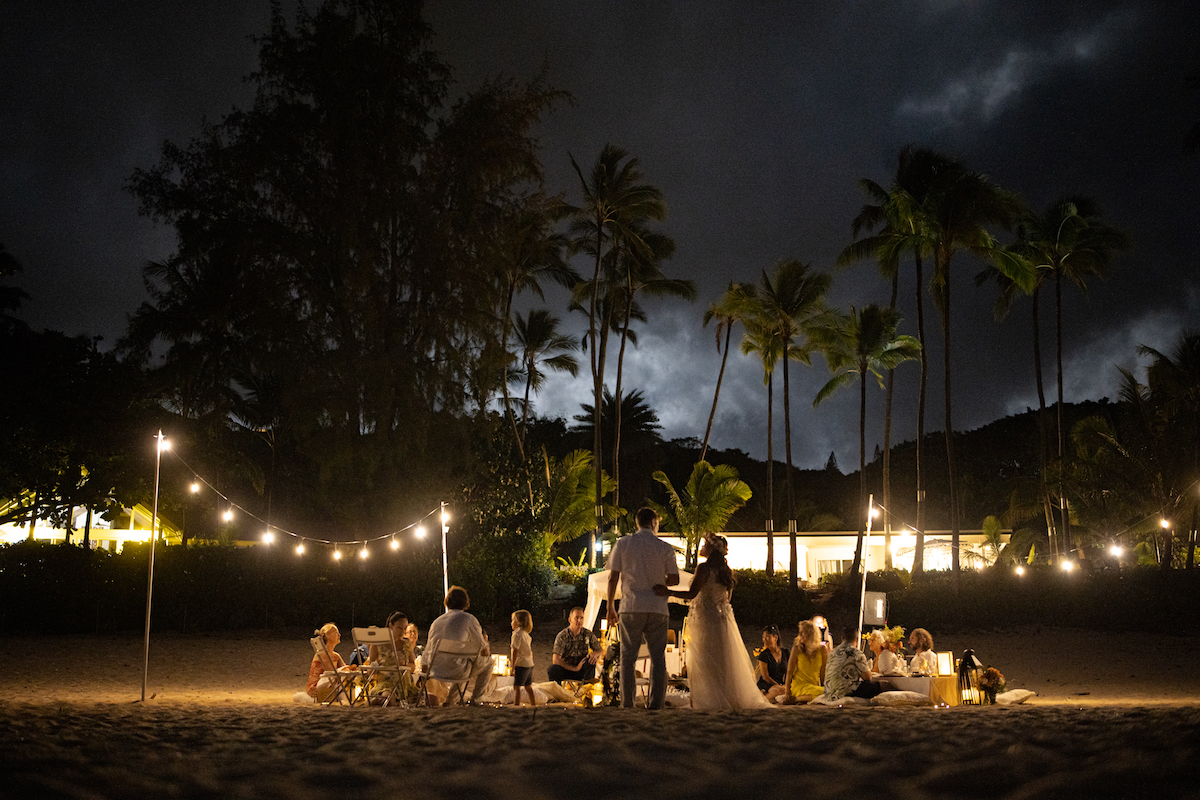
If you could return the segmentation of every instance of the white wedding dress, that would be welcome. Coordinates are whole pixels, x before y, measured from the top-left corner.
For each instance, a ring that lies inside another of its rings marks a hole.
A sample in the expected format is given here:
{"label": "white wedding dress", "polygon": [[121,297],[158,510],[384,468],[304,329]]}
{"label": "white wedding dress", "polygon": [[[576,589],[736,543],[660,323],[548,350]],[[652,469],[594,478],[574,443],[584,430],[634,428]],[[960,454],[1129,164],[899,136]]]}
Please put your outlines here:
{"label": "white wedding dress", "polygon": [[758,690],[754,671],[737,625],[729,600],[729,591],[719,583],[711,581],[703,585],[690,603],[685,640],[688,676],[692,709],[708,710],[773,708]]}

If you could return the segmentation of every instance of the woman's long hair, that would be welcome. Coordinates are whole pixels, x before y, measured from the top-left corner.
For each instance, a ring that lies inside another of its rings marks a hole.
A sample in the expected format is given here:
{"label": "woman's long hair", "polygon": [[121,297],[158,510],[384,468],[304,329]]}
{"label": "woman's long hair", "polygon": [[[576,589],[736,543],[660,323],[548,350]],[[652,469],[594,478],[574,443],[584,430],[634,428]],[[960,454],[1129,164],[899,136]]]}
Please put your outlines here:
{"label": "woman's long hair", "polygon": [[798,630],[799,634],[793,643],[793,647],[797,649],[806,656],[815,651],[822,646],[818,638],[816,626],[808,619],[799,623]]}
{"label": "woman's long hair", "polygon": [[728,564],[726,556],[728,549],[728,543],[725,537],[713,534],[709,534],[705,539],[708,546],[708,555],[706,561],[712,571],[717,582],[732,591],[736,583],[736,578]]}

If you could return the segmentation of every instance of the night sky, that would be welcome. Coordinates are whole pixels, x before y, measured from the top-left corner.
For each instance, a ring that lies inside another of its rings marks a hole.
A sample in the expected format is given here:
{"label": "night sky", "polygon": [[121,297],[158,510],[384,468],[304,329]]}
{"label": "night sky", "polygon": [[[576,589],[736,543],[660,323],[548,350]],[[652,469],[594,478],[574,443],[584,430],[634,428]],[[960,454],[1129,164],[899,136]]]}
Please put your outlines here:
{"label": "night sky", "polygon": [[[1200,330],[1200,153],[1184,153],[1183,135],[1200,120],[1200,93],[1184,79],[1200,71],[1200,6],[1186,2],[1070,2],[931,0],[924,2],[469,2],[446,0],[426,7],[440,50],[465,90],[496,74],[530,78],[545,63],[549,82],[574,96],[545,120],[540,132],[549,191],[580,199],[569,153],[586,168],[609,141],[639,157],[648,181],[662,188],[670,209],[663,227],[679,244],[667,274],[697,280],[698,303],[650,303],[640,347],[627,357],[627,387],[642,389],[662,420],[665,437],[703,436],[719,362],[712,328],[701,328],[701,314],[730,281],[753,282],[781,258],[798,258],[830,272],[864,200],[859,178],[890,185],[900,148],[911,142],[957,156],[1041,209],[1061,195],[1090,194],[1134,241],[1108,281],[1092,283],[1088,298],[1070,287],[1064,307],[1066,400],[1115,398],[1119,365],[1136,368],[1138,343],[1168,350],[1183,329]],[[0,240],[26,269],[17,281],[32,297],[20,314],[31,325],[102,336],[104,348],[113,345],[143,296],[140,267],[173,251],[173,232],[140,217],[123,186],[134,169],[155,164],[164,138],[181,143],[253,96],[243,79],[257,64],[252,36],[267,30],[267,0],[49,2],[7,4],[0,14]],[[1005,323],[992,318],[995,289],[972,285],[981,264],[960,254],[953,265],[955,428],[964,431],[1035,405],[1029,300],[1019,301]],[[844,470],[857,463],[857,392],[848,390],[813,412],[810,401],[829,374],[820,359],[792,369],[794,458],[800,466],[820,467],[834,450]],[[765,457],[766,396],[759,363],[731,355],[712,443]],[[888,286],[870,263],[837,272],[831,299],[840,307],[887,301]],[[590,396],[590,378],[554,380],[537,400],[541,413],[571,417]],[[930,361],[929,431],[942,428],[938,317],[927,303]],[[914,436],[917,368],[905,365],[897,388],[897,442]],[[1044,298],[1042,312],[1047,391],[1053,397],[1053,305]],[[911,262],[902,266],[901,303],[906,333],[916,333]],[[881,438],[883,392],[872,388],[867,449]],[[583,332],[586,318],[566,315],[564,296],[548,299],[568,331]],[[776,457],[782,459],[782,424],[776,425]]]}

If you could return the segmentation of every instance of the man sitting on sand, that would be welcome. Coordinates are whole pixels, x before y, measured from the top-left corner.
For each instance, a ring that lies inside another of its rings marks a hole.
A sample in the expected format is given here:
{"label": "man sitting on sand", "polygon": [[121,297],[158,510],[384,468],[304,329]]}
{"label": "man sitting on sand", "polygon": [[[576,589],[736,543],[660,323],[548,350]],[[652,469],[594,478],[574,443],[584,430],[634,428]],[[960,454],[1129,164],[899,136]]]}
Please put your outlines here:
{"label": "man sitting on sand", "polygon": [[603,656],[599,640],[591,630],[584,629],[584,608],[576,607],[569,612],[568,627],[559,632],[555,640],[553,648],[552,663],[547,670],[548,680],[560,682],[565,680],[592,681],[595,677],[595,666]]}
{"label": "man sitting on sand", "polygon": [[839,644],[829,657],[826,668],[824,694],[821,699],[828,701],[851,697],[870,699],[885,690],[879,681],[871,681],[869,664],[864,654],[857,648],[858,636],[858,628],[852,624],[841,627]]}

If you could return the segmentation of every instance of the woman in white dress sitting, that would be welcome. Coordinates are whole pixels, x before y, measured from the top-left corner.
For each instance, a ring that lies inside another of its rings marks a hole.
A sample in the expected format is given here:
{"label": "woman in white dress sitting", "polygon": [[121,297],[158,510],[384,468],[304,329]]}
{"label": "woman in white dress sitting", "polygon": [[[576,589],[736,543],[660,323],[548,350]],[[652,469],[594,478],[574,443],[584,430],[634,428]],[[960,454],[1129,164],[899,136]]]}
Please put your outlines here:
{"label": "woman in white dress sitting", "polygon": [[935,676],[939,674],[936,655],[933,651],[933,641],[929,632],[923,628],[914,628],[910,634],[909,645],[915,653],[910,663],[910,674],[915,675],[922,675]]}
{"label": "woman in white dress sitting", "polygon": [[906,675],[908,670],[904,661],[893,651],[890,643],[882,630],[872,630],[869,636],[869,646],[875,657],[872,667],[872,672],[878,675]]}
{"label": "woman in white dress sitting", "polygon": [[754,670],[731,608],[730,599],[735,580],[726,560],[728,544],[724,536],[709,534],[701,542],[699,555],[707,560],[698,566],[689,589],[685,591],[670,590],[662,584],[653,587],[656,595],[690,599],[687,630],[688,675],[692,709],[712,710],[774,708],[758,690]]}

